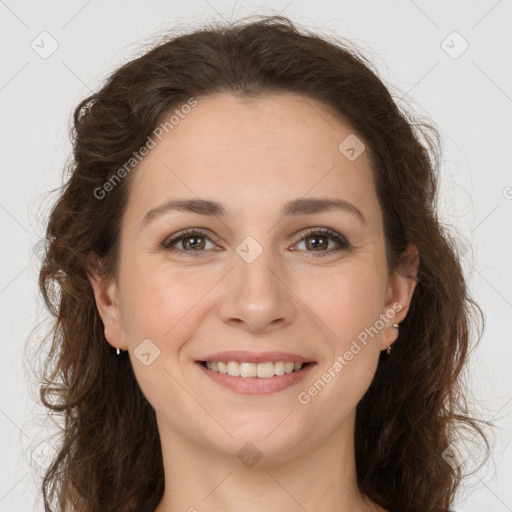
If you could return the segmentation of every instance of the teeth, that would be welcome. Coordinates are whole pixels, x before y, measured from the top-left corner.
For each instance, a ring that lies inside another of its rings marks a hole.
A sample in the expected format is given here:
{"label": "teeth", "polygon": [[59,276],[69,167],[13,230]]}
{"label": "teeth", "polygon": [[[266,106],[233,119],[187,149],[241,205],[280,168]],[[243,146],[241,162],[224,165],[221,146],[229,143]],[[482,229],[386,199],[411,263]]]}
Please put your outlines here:
{"label": "teeth", "polygon": [[227,374],[234,376],[240,376],[240,366],[238,362],[234,362],[232,361],[227,363]]}
{"label": "teeth", "polygon": [[273,377],[275,371],[274,367],[274,363],[270,362],[265,362],[267,363],[258,363],[257,365],[253,365],[256,367],[256,373],[258,378],[266,378]]}
{"label": "teeth", "polygon": [[281,361],[274,363],[274,371],[275,375],[284,375],[285,371],[285,363]]}
{"label": "teeth", "polygon": [[239,364],[240,374],[241,377],[256,377],[257,373],[257,365],[254,363],[247,363],[243,362]]}
{"label": "teeth", "polygon": [[285,362],[281,361],[260,363],[238,362],[235,361],[223,362],[206,361],[205,366],[211,370],[220,373],[245,378],[251,377],[268,378],[298,371],[302,368],[303,364],[299,362]]}

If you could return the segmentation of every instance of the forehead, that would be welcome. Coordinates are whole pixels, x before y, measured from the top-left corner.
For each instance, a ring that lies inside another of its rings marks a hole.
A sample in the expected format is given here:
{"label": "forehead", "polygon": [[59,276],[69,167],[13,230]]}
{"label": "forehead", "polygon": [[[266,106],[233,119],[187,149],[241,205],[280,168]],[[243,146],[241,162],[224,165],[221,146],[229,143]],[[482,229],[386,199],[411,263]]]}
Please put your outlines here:
{"label": "forehead", "polygon": [[364,150],[356,159],[349,159],[340,148],[340,143],[357,136],[350,125],[321,102],[293,94],[274,94],[245,100],[226,93],[197,99],[197,104],[168,131],[144,159],[136,170],[131,185],[130,201],[136,209],[154,206],[158,201],[178,197],[213,197],[236,210],[240,207],[255,207],[263,201],[268,208],[275,199],[277,209],[287,200],[308,195],[348,198],[368,211],[378,207],[373,186],[373,173],[368,151]]}
{"label": "forehead", "polygon": [[[349,135],[354,135],[354,131],[348,122],[338,116],[326,105],[310,98],[293,94],[273,94],[247,99],[225,93],[200,98],[194,108],[180,119],[174,116],[175,124],[164,138],[168,145],[172,145],[176,157],[180,156],[180,150],[189,151],[191,145],[196,149],[195,154],[199,159],[207,153],[217,153],[217,158],[221,158],[224,152],[239,152],[244,149],[262,154],[281,155],[289,160],[296,155],[295,151],[300,150],[300,157],[309,157],[316,161],[320,159],[322,152],[328,158],[339,153],[338,144]],[[294,148],[294,153],[285,150]]]}

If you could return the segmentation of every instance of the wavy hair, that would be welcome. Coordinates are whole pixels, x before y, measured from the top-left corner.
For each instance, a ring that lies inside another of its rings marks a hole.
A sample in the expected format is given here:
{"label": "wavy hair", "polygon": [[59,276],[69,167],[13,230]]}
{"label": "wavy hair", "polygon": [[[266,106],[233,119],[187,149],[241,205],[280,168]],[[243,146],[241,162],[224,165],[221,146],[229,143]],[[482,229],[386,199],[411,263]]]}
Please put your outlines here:
{"label": "wavy hair", "polygon": [[155,413],[138,386],[127,353],[117,356],[106,340],[87,271],[91,253],[98,258],[106,275],[116,275],[121,220],[136,167],[99,199],[98,192],[132,158],[166,115],[191,100],[222,92],[247,99],[275,93],[293,93],[319,101],[351,125],[369,151],[377,193],[383,216],[388,266],[391,271],[405,272],[403,255],[408,242],[416,246],[421,257],[411,306],[390,355],[382,352],[373,382],[357,406],[355,446],[358,487],[366,496],[390,512],[431,512],[449,508],[463,476],[461,467],[446,462],[443,453],[463,430],[479,435],[490,450],[485,431],[468,411],[463,372],[470,352],[472,323],[484,319],[480,307],[471,299],[453,238],[438,220],[436,207],[440,152],[439,134],[430,122],[411,116],[400,109],[367,58],[341,38],[328,39],[307,31],[280,15],[224,24],[211,24],[185,34],[169,36],[139,57],[116,69],[97,92],[83,100],[75,109],[73,119],[73,157],[68,168],[69,175],[52,208],[47,227],[45,256],[39,275],[40,290],[53,319],[40,390],[42,404],[62,419],[58,450],[43,478],[42,489],[46,511],[115,512],[130,510],[153,512],[164,492],[163,462]]}

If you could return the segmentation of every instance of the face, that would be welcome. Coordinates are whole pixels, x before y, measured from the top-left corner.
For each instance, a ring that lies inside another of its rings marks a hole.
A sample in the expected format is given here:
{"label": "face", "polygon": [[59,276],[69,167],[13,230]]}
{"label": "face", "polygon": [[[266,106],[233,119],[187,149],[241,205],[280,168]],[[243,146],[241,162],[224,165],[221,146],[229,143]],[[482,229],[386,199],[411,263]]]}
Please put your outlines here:
{"label": "face", "polygon": [[[226,94],[204,98],[154,147],[131,176],[130,193],[122,223],[118,275],[115,281],[96,278],[93,283],[108,342],[127,351],[140,388],[155,410],[161,435],[232,456],[248,441],[269,457],[289,457],[314,448],[328,438],[348,439],[355,416],[355,408],[372,381],[381,351],[395,340],[398,332],[391,325],[405,318],[414,282],[387,271],[382,215],[376,194],[368,152],[363,150],[350,125],[337,118],[322,104],[293,94],[267,96],[248,102]],[[175,209],[170,202],[182,201]]]}

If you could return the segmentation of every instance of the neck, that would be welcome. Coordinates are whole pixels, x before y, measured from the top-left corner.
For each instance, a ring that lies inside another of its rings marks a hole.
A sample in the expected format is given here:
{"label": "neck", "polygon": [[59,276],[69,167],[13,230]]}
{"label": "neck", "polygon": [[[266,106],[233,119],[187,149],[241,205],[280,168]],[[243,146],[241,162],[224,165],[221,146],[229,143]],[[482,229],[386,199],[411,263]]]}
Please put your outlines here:
{"label": "neck", "polygon": [[[241,450],[244,461],[230,454],[213,451],[210,447],[202,446],[168,429],[165,424],[158,423],[161,437],[166,485],[163,498],[154,512],[214,512],[219,511],[269,512],[322,510],[328,512],[373,512],[382,510],[363,497],[357,487],[353,441],[354,417],[348,419],[331,437],[308,450],[289,449],[283,454],[264,455],[254,464],[249,446]],[[240,448],[246,444],[241,441]]]}

